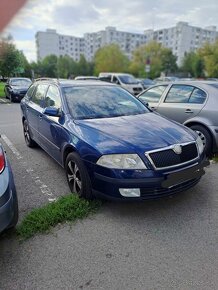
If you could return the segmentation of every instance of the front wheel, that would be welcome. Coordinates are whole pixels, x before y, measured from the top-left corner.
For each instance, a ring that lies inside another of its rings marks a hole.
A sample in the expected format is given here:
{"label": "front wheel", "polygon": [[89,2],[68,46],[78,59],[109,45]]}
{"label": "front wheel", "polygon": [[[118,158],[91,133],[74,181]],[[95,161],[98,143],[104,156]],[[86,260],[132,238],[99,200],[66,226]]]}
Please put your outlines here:
{"label": "front wheel", "polygon": [[189,127],[196,132],[201,139],[203,143],[204,147],[204,151],[207,156],[213,155],[212,154],[212,139],[210,134],[207,129],[206,130],[203,126],[197,125],[192,125],[194,126]]}
{"label": "front wheel", "polygon": [[24,120],[23,125],[23,129],[25,141],[27,146],[30,147],[35,147],[36,145],[35,141],[31,138],[30,134],[29,127],[27,120]]}
{"label": "front wheel", "polygon": [[86,168],[83,162],[77,153],[73,152],[68,155],[66,159],[65,166],[66,173],[68,184],[72,193],[74,193],[81,197],[88,199],[91,199],[92,197],[91,182]]}

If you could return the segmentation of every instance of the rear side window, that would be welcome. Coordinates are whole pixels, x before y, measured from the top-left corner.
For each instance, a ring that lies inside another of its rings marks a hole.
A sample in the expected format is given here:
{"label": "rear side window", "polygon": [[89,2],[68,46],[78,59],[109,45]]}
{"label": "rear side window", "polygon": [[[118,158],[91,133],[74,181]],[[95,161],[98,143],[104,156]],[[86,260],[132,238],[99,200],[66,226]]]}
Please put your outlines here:
{"label": "rear side window", "polygon": [[203,104],[205,101],[207,96],[205,92],[200,89],[196,88],[195,88],[191,95],[189,99],[189,103]]}
{"label": "rear side window", "polygon": [[172,85],[172,86],[169,91],[166,97],[165,102],[166,103],[188,103],[189,101],[189,99],[194,89],[194,87],[185,85]]}
{"label": "rear side window", "polygon": [[167,86],[168,85],[159,85],[161,86],[157,86],[147,90],[146,92],[140,95],[139,99],[145,103],[154,102],[154,103],[158,103],[163,93]]}
{"label": "rear side window", "polygon": [[31,98],[31,101],[40,106],[40,107],[44,107],[43,106],[44,97],[48,87],[48,85],[44,84],[39,84],[36,88],[36,89],[33,94]]}
{"label": "rear side window", "polygon": [[166,103],[188,103],[203,104],[206,99],[207,96],[205,92],[198,88],[188,85],[172,85],[166,97],[165,102]]}

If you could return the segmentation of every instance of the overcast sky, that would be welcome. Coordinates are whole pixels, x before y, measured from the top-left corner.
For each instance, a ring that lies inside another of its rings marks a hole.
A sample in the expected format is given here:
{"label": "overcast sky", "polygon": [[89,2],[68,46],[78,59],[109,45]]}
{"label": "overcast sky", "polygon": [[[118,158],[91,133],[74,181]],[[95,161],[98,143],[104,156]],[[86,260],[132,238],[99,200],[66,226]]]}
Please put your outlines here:
{"label": "overcast sky", "polygon": [[218,26],[218,0],[212,0],[207,1],[203,0],[139,0],[86,0],[30,0],[27,4],[15,17],[4,31],[6,33],[11,33],[14,39],[17,48],[22,50],[29,60],[36,60],[35,35],[36,31],[44,31],[48,28],[56,29],[58,33],[63,34],[77,36],[82,36],[86,32],[95,32],[103,29],[107,26],[115,26],[117,30],[142,33],[147,29],[155,29],[172,27],[179,21],[188,21],[190,25],[202,27],[213,25]]}

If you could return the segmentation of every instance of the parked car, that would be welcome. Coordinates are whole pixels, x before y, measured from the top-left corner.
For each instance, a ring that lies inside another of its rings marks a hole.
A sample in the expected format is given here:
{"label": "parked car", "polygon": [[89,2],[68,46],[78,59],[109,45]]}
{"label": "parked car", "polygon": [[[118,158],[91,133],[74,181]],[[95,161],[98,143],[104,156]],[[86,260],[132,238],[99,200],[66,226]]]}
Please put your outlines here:
{"label": "parked car", "polygon": [[180,80],[178,79],[180,78],[176,77],[171,76],[173,77],[167,76],[166,77],[162,77],[156,78],[154,80],[155,83],[170,82],[174,82]]}
{"label": "parked car", "polygon": [[15,186],[12,172],[11,167],[8,160],[3,148],[1,144],[0,145],[0,232],[1,232],[6,229],[11,228],[16,226],[18,219],[18,204],[16,190]]}
{"label": "parked car", "polygon": [[32,82],[30,79],[26,78],[8,78],[4,90],[6,98],[10,99],[11,102],[19,101],[23,98]]}
{"label": "parked car", "polygon": [[141,101],[149,105],[151,109],[171,119],[183,124],[197,132],[203,142],[205,149],[207,155],[218,152],[218,86],[217,82],[199,81],[188,81],[184,82],[178,81],[180,82],[158,84],[148,89],[141,93],[138,97]]}
{"label": "parked car", "polygon": [[140,82],[138,83],[141,83],[143,87],[143,89],[146,89],[150,87],[156,83],[152,80],[147,78],[144,79],[136,79]]}
{"label": "parked car", "polygon": [[110,82],[119,85],[131,93],[131,94],[136,95],[137,95],[144,90],[142,86],[134,76],[130,74],[120,73],[115,73],[105,72],[101,72],[103,73],[99,73],[99,79],[103,81]]}
{"label": "parked car", "polygon": [[27,146],[32,147],[37,143],[65,169],[70,190],[85,198],[90,198],[94,196],[100,196],[117,199],[146,199],[169,195],[185,190],[193,186],[199,181],[205,166],[202,141],[195,132],[184,126],[169,120],[154,113],[128,92],[120,87],[113,84],[96,81],[44,81],[35,81],[21,102],[23,130]]}
{"label": "parked car", "polygon": [[94,76],[79,76],[75,77],[75,80],[98,80],[98,77]]}

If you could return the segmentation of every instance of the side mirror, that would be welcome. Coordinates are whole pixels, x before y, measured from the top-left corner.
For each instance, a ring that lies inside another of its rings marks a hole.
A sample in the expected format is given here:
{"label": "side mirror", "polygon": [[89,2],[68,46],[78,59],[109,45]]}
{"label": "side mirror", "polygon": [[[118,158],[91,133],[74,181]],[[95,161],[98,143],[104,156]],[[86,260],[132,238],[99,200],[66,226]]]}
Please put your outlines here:
{"label": "side mirror", "polygon": [[61,112],[62,113],[60,108],[50,107],[46,107],[44,111],[44,114],[49,115],[47,116],[59,117],[61,116]]}

